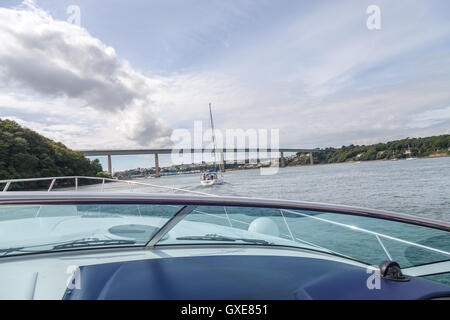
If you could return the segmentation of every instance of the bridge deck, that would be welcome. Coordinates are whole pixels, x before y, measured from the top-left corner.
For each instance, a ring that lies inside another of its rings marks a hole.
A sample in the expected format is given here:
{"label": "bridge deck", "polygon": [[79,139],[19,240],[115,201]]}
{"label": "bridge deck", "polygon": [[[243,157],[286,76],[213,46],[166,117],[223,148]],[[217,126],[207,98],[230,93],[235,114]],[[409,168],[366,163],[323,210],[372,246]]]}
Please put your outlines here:
{"label": "bridge deck", "polygon": [[[171,154],[172,152],[187,153],[206,153],[215,151],[211,148],[196,149],[198,148],[189,148],[185,149],[125,149],[90,150],[76,150],[82,153],[86,156],[97,156],[120,155],[133,155],[156,154]],[[223,148],[216,148],[215,150],[218,152],[233,152],[231,153],[244,152],[251,153],[258,152],[281,152],[286,153],[293,152],[291,153],[302,152],[308,153],[313,152],[322,152],[322,150],[318,149],[287,148],[271,149],[245,148],[233,148],[229,149]]]}
{"label": "bridge deck", "polygon": [[[240,152],[251,153],[279,153],[280,155],[281,167],[284,167],[284,158],[283,153],[287,153],[292,152],[292,153],[303,152],[310,154],[310,162],[313,164],[312,152],[321,152],[324,150],[316,149],[284,148],[274,149],[244,148],[232,148],[228,149],[224,148],[205,148],[201,149],[191,148],[185,149],[126,149],[120,150],[116,149],[106,150],[77,150],[87,156],[108,156],[108,172],[112,175],[112,161],[111,157],[115,155],[139,155],[154,154],[155,158],[155,176],[159,178],[159,161],[158,154],[185,153],[206,153],[215,151],[221,153],[236,153]],[[221,163],[221,171],[225,171],[225,160],[222,156]]]}

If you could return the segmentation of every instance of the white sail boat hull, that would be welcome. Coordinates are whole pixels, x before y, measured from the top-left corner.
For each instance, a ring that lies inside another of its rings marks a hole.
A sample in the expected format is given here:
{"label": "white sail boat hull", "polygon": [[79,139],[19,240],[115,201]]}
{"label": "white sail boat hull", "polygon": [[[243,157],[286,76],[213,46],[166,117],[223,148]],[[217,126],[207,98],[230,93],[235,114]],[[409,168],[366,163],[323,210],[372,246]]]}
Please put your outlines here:
{"label": "white sail boat hull", "polygon": [[203,186],[220,185],[224,183],[223,179],[220,177],[216,178],[218,179],[208,180],[201,180],[200,182],[202,186]]}

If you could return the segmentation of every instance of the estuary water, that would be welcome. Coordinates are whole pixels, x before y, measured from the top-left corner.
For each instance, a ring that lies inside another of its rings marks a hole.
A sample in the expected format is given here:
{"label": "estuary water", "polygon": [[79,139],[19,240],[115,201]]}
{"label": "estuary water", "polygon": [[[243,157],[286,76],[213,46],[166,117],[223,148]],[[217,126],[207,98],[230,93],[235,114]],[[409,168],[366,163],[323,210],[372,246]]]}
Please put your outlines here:
{"label": "estuary water", "polygon": [[[411,160],[362,162],[292,167],[280,168],[276,175],[261,175],[259,169],[224,172],[225,184],[207,187],[199,185],[199,174],[143,179],[134,180],[143,182],[166,186],[175,187],[221,195],[296,200],[359,206],[405,213],[445,221],[450,221],[450,157]],[[114,183],[114,188],[111,183],[109,188],[128,190],[128,187]],[[132,191],[159,191],[155,189],[149,190],[144,187],[134,187]]]}

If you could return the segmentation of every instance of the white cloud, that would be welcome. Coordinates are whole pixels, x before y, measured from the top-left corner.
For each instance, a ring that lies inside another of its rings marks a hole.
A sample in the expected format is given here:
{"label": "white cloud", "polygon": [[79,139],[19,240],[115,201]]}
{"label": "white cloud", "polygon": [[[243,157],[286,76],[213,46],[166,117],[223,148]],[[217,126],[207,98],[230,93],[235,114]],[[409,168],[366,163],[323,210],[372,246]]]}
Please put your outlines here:
{"label": "white cloud", "polygon": [[411,122],[408,127],[415,128],[425,128],[433,126],[438,124],[445,123],[445,122],[450,123],[450,106],[443,108],[439,108],[422,112],[418,114],[412,116]]}
{"label": "white cloud", "polygon": [[[381,30],[372,32],[366,29],[366,5],[363,0],[343,3],[307,4],[304,13],[300,4],[295,12],[263,12],[268,2],[258,5],[258,15],[252,15],[254,8],[231,4],[238,11],[215,9],[211,1],[207,21],[201,20],[180,2],[177,6],[183,17],[169,15],[171,8],[161,11],[152,11],[162,25],[159,41],[149,40],[155,46],[153,57],[163,56],[162,62],[175,59],[180,68],[161,76],[150,72],[145,76],[120,59],[114,49],[91,36],[86,30],[53,19],[41,9],[0,9],[0,41],[6,45],[0,48],[0,79],[0,113],[20,119],[33,128],[74,148],[162,147],[169,145],[170,127],[191,127],[194,120],[203,120],[207,128],[208,103],[212,101],[216,128],[280,128],[281,146],[312,147],[383,141],[411,136],[449,133],[448,109],[439,107],[450,104],[450,65],[448,59],[450,24],[444,15],[439,13],[432,3],[421,2],[407,8],[393,2],[380,0],[383,21]],[[229,42],[229,48],[209,53],[209,43]],[[160,41],[170,41],[170,50],[156,45]],[[151,35],[159,34],[158,24],[153,21]],[[182,56],[195,61],[192,65],[182,65]],[[131,47],[138,52],[150,47]],[[139,34],[143,37],[146,29],[141,27]],[[194,56],[200,52],[207,52],[200,57]],[[129,43],[120,37],[119,42]],[[134,17],[130,8],[129,17]]]}
{"label": "white cloud", "polygon": [[[48,113],[59,117],[61,123],[79,117],[79,131],[67,132],[60,137],[74,146],[78,146],[80,141],[67,141],[69,137],[76,137],[86,131],[92,133],[92,129],[102,123],[114,132],[118,143],[125,143],[146,146],[168,142],[172,130],[157,116],[157,109],[151,96],[159,86],[159,82],[138,73],[126,62],[118,58],[113,48],[107,46],[92,36],[84,29],[66,22],[55,20],[44,11],[32,5],[25,8],[10,9],[0,8],[0,81],[5,89],[0,91],[0,107],[9,107],[22,110],[27,113]],[[33,128],[38,129],[38,125],[33,121]],[[26,97],[27,102],[21,101],[21,97]]]}
{"label": "white cloud", "polygon": [[[184,107],[195,110],[195,116],[206,115],[207,100],[212,100],[215,106],[217,128],[280,128],[281,145],[310,147],[349,144],[370,140],[374,142],[421,135],[442,134],[449,132],[447,121],[422,121],[420,128],[411,126],[410,122],[417,122],[414,117],[440,105],[447,105],[450,101],[450,85],[448,57],[450,25],[443,14],[439,13],[435,2],[422,2],[407,7],[387,1],[381,2],[383,20],[382,29],[378,32],[369,31],[366,27],[366,4],[354,1],[336,4],[318,5],[305,14],[291,15],[284,21],[270,21],[270,28],[252,38],[248,42],[232,51],[210,69],[216,71],[194,77],[189,81],[180,81],[176,84],[182,88],[172,98],[185,101]],[[192,99],[181,99],[187,92]]]}

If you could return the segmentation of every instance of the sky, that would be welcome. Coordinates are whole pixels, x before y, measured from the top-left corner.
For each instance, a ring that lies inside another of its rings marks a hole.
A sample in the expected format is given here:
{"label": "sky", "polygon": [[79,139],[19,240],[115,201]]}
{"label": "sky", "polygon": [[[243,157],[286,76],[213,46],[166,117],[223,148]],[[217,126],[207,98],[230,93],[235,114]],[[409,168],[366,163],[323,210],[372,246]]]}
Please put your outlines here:
{"label": "sky", "polygon": [[[397,139],[450,133],[450,2],[445,0],[391,1],[374,0],[334,1],[204,0],[94,1],[90,0],[50,1],[46,0],[24,1],[2,0],[0,6],[0,118],[13,120],[73,149],[164,148],[174,146],[173,135],[178,129],[192,130],[196,120],[208,127],[208,102],[212,103],[216,129],[279,129],[280,147],[310,148],[384,142]],[[113,157],[114,170],[154,166],[152,156]],[[366,11],[371,4],[380,7],[380,29],[370,30],[366,23],[370,15]],[[71,5],[80,9],[79,26],[69,9]],[[160,165],[170,165],[170,156],[161,156]],[[107,159],[100,158],[105,169]]]}

